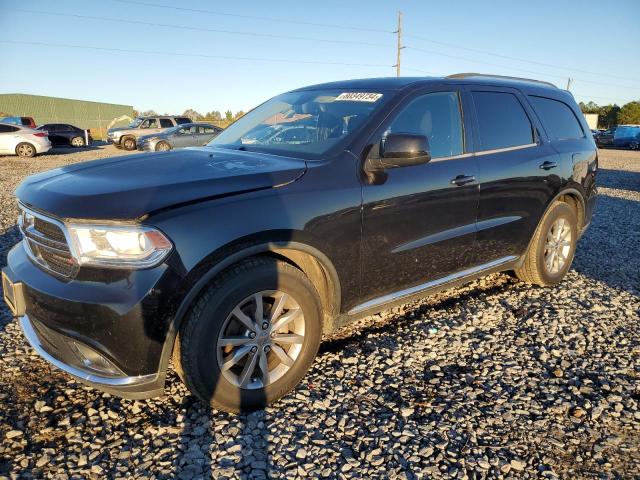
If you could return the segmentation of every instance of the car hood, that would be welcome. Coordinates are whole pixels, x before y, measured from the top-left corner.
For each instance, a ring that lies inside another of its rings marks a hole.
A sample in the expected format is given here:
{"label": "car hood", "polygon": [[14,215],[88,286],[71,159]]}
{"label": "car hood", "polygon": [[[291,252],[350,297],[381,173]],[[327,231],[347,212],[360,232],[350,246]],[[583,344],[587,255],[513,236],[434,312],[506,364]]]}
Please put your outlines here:
{"label": "car hood", "polygon": [[155,211],[187,203],[282,186],[301,177],[306,170],[306,164],[303,160],[260,153],[203,147],[168,152],[140,154],[94,161],[62,167],[28,177],[17,187],[16,194],[19,201],[26,205],[62,218],[117,220],[137,219]]}

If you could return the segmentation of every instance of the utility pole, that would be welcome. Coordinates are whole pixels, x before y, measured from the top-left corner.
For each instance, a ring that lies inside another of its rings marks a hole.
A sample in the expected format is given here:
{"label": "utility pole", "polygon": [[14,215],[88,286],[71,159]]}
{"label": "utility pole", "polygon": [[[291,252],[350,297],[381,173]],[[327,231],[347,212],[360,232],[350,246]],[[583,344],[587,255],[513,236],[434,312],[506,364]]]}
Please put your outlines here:
{"label": "utility pole", "polygon": [[397,36],[397,58],[396,65],[394,65],[396,68],[397,77],[400,77],[401,73],[401,50],[406,47],[402,46],[401,38],[402,34],[402,18],[403,14],[399,11],[398,13],[397,28],[396,32]]}
{"label": "utility pole", "polygon": [[573,79],[569,77],[567,83],[567,85],[566,90],[569,91],[572,83],[573,81]]}

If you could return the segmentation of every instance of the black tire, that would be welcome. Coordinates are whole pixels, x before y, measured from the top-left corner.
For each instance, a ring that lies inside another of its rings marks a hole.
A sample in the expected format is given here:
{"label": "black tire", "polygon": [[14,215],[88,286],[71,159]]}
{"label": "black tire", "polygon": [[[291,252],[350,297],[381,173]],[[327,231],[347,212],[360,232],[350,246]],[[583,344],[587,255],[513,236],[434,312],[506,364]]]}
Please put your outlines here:
{"label": "black tire", "polygon": [[[322,334],[322,310],[319,295],[310,280],[298,269],[286,263],[269,258],[253,258],[231,267],[218,276],[193,304],[178,334],[173,353],[173,361],[178,373],[190,391],[201,400],[214,408],[233,413],[259,409],[281,398],[294,388],[307,372],[317,353]],[[304,316],[305,332],[300,352],[290,369],[281,377],[264,388],[244,389],[228,381],[222,373],[218,360],[218,338],[221,333],[224,321],[242,300],[257,292],[276,289],[294,297],[302,310]]]}
{"label": "black tire", "polygon": [[171,146],[168,142],[162,141],[160,142],[158,142],[155,147],[155,151],[167,151],[171,150]]}
{"label": "black tire", "polygon": [[17,145],[15,151],[18,156],[25,158],[33,158],[36,154],[36,147],[31,144],[27,142],[22,142]]}
{"label": "black tire", "polygon": [[[577,216],[573,208],[565,202],[558,201],[548,210],[539,224],[532,239],[521,267],[515,270],[517,277],[524,282],[541,286],[547,286],[554,285],[562,281],[570,267],[575,253],[578,235]],[[568,224],[571,235],[569,248],[564,265],[556,272],[551,272],[545,262],[545,253],[547,249],[547,237],[550,233],[551,228],[558,219],[564,219]]]}
{"label": "black tire", "polygon": [[135,150],[137,148],[136,144],[136,140],[135,137],[129,136],[122,138],[121,143],[123,149],[129,151]]}
{"label": "black tire", "polygon": [[83,137],[77,136],[78,137],[73,137],[70,141],[70,145],[73,147],[80,148],[85,146],[85,140]]}

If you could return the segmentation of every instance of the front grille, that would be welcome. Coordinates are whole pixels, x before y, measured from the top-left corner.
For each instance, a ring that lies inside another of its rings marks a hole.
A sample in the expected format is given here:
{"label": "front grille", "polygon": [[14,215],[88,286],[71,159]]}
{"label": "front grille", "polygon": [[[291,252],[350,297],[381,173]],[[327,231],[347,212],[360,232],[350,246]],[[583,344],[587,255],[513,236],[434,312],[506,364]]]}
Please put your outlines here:
{"label": "front grille", "polygon": [[42,234],[46,237],[61,243],[66,243],[66,238],[62,230],[56,225],[47,221],[46,221],[39,217],[34,217],[34,227],[38,232]]}
{"label": "front grille", "polygon": [[43,269],[65,278],[70,278],[76,275],[79,266],[71,254],[62,224],[57,221],[30,210],[21,205],[21,212],[19,225],[24,238],[26,251],[34,262]]}

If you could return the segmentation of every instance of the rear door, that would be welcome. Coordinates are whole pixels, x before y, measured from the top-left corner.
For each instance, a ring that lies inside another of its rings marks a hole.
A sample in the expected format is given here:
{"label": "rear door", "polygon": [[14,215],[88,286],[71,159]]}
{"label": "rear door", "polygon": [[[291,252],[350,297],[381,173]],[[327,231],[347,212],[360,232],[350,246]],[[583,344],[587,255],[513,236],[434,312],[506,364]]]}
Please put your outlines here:
{"label": "rear door", "polygon": [[478,195],[476,162],[471,153],[468,116],[462,114],[469,104],[466,96],[453,85],[440,89],[433,88],[415,93],[402,101],[373,137],[371,155],[375,156],[384,137],[390,133],[404,133],[425,135],[430,143],[432,160],[426,164],[387,169],[377,179],[363,185],[363,239],[362,290],[364,299],[375,303],[381,301],[378,297],[404,295],[403,290],[420,289],[426,283],[469,268],[472,263]]}
{"label": "rear door", "polygon": [[515,89],[487,87],[467,87],[472,98],[475,111],[474,141],[479,171],[478,179],[480,188],[476,241],[476,264],[483,264],[488,262],[520,256],[526,249],[540,218],[553,195],[560,185],[560,178],[557,174],[559,158],[547,139],[541,126],[522,94]]}

